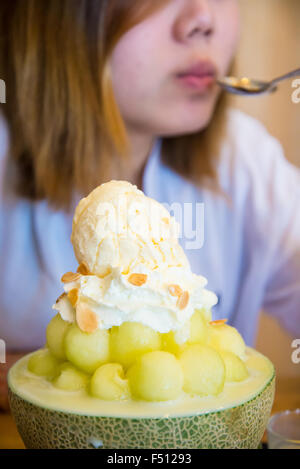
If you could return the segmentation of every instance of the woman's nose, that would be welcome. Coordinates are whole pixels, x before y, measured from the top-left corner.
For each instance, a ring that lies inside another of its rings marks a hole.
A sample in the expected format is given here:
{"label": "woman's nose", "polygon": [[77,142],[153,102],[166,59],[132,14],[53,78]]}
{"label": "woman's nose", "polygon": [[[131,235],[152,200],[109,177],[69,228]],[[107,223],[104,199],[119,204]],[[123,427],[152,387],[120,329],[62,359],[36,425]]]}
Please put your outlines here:
{"label": "woman's nose", "polygon": [[201,37],[209,37],[213,34],[214,26],[214,21],[212,9],[210,5],[210,0],[184,0],[184,4],[176,22],[175,31],[177,39],[186,42],[198,39]]}

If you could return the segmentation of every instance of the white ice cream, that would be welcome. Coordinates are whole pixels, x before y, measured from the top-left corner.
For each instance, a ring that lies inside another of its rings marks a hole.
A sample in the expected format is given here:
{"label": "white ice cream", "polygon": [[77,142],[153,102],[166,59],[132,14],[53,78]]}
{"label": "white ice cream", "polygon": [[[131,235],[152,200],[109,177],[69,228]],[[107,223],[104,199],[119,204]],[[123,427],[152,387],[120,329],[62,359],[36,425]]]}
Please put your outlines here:
{"label": "white ice cream", "polygon": [[163,206],[154,200],[146,196],[136,187],[125,181],[112,181],[98,187],[86,198],[82,199],[76,209],[73,221],[73,227],[71,239],[78,262],[86,264],[91,273],[103,275],[112,267],[120,267],[122,272],[134,271],[137,266],[141,264],[153,269],[163,265],[189,265],[186,257],[177,240],[179,227],[175,220]]}

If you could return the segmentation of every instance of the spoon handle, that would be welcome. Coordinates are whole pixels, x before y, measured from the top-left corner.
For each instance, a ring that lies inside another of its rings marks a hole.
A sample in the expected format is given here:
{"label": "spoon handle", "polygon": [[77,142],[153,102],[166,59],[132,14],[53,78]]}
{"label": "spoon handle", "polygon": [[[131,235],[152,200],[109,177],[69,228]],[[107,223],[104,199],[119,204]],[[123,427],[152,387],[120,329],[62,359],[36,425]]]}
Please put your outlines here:
{"label": "spoon handle", "polygon": [[300,76],[300,68],[295,70],[294,70],[288,73],[273,80],[272,79],[272,84],[274,84],[279,83],[279,82],[292,77],[299,76]]}

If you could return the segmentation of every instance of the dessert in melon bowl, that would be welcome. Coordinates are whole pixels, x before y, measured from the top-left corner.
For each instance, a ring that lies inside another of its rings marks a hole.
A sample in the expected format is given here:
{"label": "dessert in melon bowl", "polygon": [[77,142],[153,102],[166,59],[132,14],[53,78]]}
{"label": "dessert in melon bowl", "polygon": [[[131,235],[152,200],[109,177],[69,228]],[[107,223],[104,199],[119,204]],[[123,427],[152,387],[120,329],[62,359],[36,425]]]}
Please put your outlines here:
{"label": "dessert in melon bowl", "polygon": [[192,273],[189,263],[178,241],[178,224],[164,207],[125,181],[112,181],[98,187],[78,204],[73,220],[72,241],[78,264],[77,272],[68,272],[62,276],[63,291],[53,307],[56,313],[46,329],[46,347],[22,358],[11,369],[8,377],[11,409],[26,448],[257,448],[266,426],[273,402],[275,376],[273,364],[260,353],[246,346],[240,334],[223,319],[213,319],[212,310],[217,301],[216,296],[206,288],[206,278]]}

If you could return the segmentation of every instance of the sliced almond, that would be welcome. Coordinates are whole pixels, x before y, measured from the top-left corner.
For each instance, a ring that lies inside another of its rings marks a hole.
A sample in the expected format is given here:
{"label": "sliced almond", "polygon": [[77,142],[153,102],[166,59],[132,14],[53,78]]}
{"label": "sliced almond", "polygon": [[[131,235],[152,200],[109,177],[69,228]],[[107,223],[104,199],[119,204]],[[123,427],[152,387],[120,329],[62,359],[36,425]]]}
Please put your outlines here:
{"label": "sliced almond", "polygon": [[85,305],[84,306],[81,302],[77,305],[76,312],[76,321],[78,325],[79,328],[84,332],[88,333],[92,333],[96,331],[98,327],[98,322],[96,314],[92,311]]}
{"label": "sliced almond", "polygon": [[64,283],[69,283],[77,280],[81,277],[80,273],[67,272],[62,276],[61,281]]}
{"label": "sliced almond", "polygon": [[184,291],[180,296],[177,301],[177,306],[180,310],[185,309],[189,301],[189,293],[186,291]]}
{"label": "sliced almond", "polygon": [[78,300],[78,289],[73,289],[68,292],[68,297],[73,307],[75,307]]}
{"label": "sliced almond", "polygon": [[84,263],[81,263],[78,268],[77,270],[77,274],[78,273],[82,275],[88,275],[89,273],[89,271],[87,267]]}
{"label": "sliced almond", "polygon": [[179,285],[175,284],[171,284],[173,285],[169,285],[168,290],[171,295],[175,297],[179,297],[181,296],[183,292],[182,288]]}
{"label": "sliced almond", "polygon": [[227,319],[220,319],[218,320],[210,321],[210,325],[216,326],[225,324],[227,321]]}
{"label": "sliced almond", "polygon": [[67,295],[65,292],[63,293],[57,298],[56,303],[56,304],[63,298]]}
{"label": "sliced almond", "polygon": [[128,282],[135,286],[141,286],[147,282],[147,275],[145,274],[131,274],[128,280]]}

